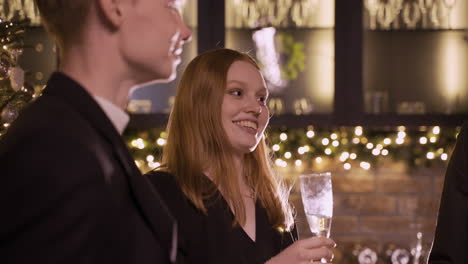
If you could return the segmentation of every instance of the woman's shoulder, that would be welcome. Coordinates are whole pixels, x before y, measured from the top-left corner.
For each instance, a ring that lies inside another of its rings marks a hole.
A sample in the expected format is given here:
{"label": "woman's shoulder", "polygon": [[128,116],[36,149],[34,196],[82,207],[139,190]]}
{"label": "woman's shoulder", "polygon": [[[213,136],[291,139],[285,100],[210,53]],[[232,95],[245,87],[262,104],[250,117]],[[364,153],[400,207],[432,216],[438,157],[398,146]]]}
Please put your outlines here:
{"label": "woman's shoulder", "polygon": [[145,174],[145,175],[151,182],[151,183],[157,187],[162,185],[163,187],[178,186],[175,176],[169,172],[163,171],[157,170],[159,171],[151,171]]}
{"label": "woman's shoulder", "polygon": [[153,185],[158,191],[165,192],[172,192],[176,191],[178,192],[182,192],[181,188],[176,176],[173,174],[167,171],[158,170],[156,171],[152,171],[145,174]]}

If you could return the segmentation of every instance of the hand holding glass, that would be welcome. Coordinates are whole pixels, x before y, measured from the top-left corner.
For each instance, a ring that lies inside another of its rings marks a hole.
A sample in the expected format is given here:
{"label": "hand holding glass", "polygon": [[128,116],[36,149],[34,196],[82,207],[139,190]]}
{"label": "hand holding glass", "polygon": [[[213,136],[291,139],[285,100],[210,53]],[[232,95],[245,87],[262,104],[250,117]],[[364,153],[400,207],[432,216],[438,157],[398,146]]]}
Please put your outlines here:
{"label": "hand holding glass", "polygon": [[302,200],[305,212],[310,229],[314,236],[325,237],[329,238],[333,211],[333,197],[331,177],[331,172],[326,172],[324,173],[313,173],[300,175],[300,183]]}

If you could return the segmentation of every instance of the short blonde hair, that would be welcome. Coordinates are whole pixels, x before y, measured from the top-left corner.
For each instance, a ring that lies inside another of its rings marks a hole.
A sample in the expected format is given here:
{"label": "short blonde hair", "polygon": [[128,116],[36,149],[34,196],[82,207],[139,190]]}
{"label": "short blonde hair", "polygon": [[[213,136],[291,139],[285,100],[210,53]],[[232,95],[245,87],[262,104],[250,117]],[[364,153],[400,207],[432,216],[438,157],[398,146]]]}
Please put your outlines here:
{"label": "short blonde hair", "polygon": [[[215,183],[233,209],[237,223],[244,224],[246,217],[244,205],[237,178],[237,169],[234,164],[228,141],[221,122],[221,108],[225,92],[227,74],[230,67],[235,61],[246,61],[258,69],[257,63],[247,54],[228,49],[218,49],[198,55],[187,67],[178,86],[173,109],[170,116],[167,129],[168,135],[167,142],[164,148],[161,169],[174,174],[184,193],[199,210],[207,212],[204,201],[215,194],[216,190],[210,189],[205,183],[204,171],[208,168],[213,175]],[[276,228],[289,230],[293,224],[291,208],[288,202],[288,195],[278,178],[274,174],[264,138],[252,153],[246,154],[244,158],[246,182],[253,191],[254,198],[261,202],[262,206],[266,209],[270,223]]]}
{"label": "short blonde hair", "polygon": [[85,22],[88,17],[93,0],[34,0],[37,6],[41,16],[41,21],[47,30],[55,39],[58,44],[60,49],[64,49],[69,43],[78,41],[79,36],[82,32]]}

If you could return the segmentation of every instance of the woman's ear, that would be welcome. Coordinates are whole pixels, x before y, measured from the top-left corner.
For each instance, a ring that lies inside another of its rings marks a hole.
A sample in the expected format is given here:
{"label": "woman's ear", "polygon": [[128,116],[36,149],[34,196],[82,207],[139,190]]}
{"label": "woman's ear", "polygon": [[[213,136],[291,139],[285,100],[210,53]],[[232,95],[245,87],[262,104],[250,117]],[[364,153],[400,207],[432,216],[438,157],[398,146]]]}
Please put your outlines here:
{"label": "woman's ear", "polygon": [[123,18],[125,5],[127,1],[128,0],[97,0],[97,8],[102,15],[102,18],[110,25],[115,28],[119,27],[124,19]]}

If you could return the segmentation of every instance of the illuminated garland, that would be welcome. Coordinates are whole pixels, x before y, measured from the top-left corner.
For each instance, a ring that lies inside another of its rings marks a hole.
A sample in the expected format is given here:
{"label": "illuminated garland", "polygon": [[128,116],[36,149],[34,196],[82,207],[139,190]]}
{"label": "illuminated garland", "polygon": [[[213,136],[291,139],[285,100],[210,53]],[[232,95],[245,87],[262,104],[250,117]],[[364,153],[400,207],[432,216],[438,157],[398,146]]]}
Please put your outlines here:
{"label": "illuminated garland", "polygon": [[[387,160],[398,161],[406,161],[410,167],[426,167],[438,164],[445,164],[454,145],[459,128],[423,127],[416,129],[408,129],[402,126],[397,128],[383,129],[356,127],[338,127],[330,129],[315,128],[310,126],[304,129],[269,129],[267,138],[275,164],[281,168],[293,166],[312,169],[326,160],[341,165],[344,170],[356,168],[367,170],[376,167]],[[139,130],[128,131],[125,137],[138,165],[143,172],[160,166],[159,159],[162,153],[162,148],[166,141],[167,133],[162,129],[152,129],[143,131]]]}

